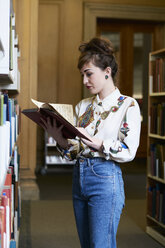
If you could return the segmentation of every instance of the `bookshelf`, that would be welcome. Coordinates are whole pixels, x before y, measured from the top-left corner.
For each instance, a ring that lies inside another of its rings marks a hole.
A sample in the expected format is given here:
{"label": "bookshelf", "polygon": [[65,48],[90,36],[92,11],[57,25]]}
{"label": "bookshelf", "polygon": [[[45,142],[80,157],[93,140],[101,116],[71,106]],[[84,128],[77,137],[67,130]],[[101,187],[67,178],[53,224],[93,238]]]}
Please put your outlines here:
{"label": "bookshelf", "polygon": [[148,123],[148,148],[147,155],[148,153],[147,166],[147,213],[146,217],[147,219],[147,223],[146,232],[164,246],[165,246],[165,182],[165,48],[157,51],[151,52],[149,55],[149,84],[148,107],[149,118]]}
{"label": "bookshelf", "polygon": [[20,108],[17,99],[18,94],[20,90],[20,73],[18,67],[19,48],[18,45],[18,37],[16,33],[15,16],[13,8],[12,0],[0,0],[0,248],[18,247],[19,233],[21,211],[20,210],[20,197],[19,174],[19,165],[20,157],[19,159],[18,139],[20,131]]}
{"label": "bookshelf", "polygon": [[63,165],[66,166],[68,165],[69,166],[74,164],[76,162],[72,161],[69,161],[61,156],[60,152],[58,150],[56,145],[56,141],[52,138],[54,137],[49,136],[47,132],[45,132],[45,163],[41,170],[41,174],[46,174],[47,171],[52,171],[54,166],[55,166],[54,171],[56,171],[58,165],[60,170],[60,167],[61,169]]}
{"label": "bookshelf", "polygon": [[1,89],[15,90],[18,91],[20,90],[20,75],[18,67],[18,58],[19,54],[18,43],[18,36],[16,35],[15,14],[14,15],[12,0],[5,0],[7,1],[0,0],[0,53],[0,81]]}

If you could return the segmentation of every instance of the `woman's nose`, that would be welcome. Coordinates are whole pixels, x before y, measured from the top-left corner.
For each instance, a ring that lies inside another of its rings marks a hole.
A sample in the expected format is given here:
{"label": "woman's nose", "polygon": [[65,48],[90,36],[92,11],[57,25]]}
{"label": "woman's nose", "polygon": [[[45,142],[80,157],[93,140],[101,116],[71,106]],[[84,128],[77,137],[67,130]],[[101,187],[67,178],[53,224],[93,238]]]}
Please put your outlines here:
{"label": "woman's nose", "polygon": [[84,75],[83,80],[83,84],[86,85],[88,81],[88,79],[86,75]]}

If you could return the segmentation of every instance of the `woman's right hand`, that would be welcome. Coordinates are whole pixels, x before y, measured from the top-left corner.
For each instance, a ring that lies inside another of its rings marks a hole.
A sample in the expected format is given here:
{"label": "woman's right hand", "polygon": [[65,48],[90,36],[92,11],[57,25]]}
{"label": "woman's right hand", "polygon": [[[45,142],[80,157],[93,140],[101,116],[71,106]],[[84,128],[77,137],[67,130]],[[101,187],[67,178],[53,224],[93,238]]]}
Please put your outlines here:
{"label": "woman's right hand", "polygon": [[49,117],[48,117],[46,121],[42,118],[41,119],[42,122],[41,125],[44,129],[46,131],[47,131],[50,136],[54,138],[59,145],[63,148],[66,149],[68,145],[68,141],[67,140],[63,135],[62,131],[63,125],[62,125],[58,127],[57,126],[56,120],[54,119],[53,118],[53,123],[51,123],[51,121]]}

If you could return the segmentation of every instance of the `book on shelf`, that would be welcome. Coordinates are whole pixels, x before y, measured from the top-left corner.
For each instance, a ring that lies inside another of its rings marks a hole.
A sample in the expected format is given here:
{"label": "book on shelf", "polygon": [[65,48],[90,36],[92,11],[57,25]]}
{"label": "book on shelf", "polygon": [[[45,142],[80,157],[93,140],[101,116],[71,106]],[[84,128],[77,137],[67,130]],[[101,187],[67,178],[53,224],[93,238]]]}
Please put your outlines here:
{"label": "book on shelf", "polygon": [[165,190],[162,185],[161,183],[156,183],[155,185],[151,186],[148,187],[147,194],[147,213],[148,215],[156,220],[161,223],[165,224],[165,210],[164,212],[165,206]]}
{"label": "book on shelf", "polygon": [[157,134],[161,136],[165,136],[165,102],[161,102],[163,103],[155,103],[150,106],[150,119],[149,117],[150,123],[149,122],[150,129],[150,133]]}
{"label": "book on shelf", "polygon": [[[0,237],[1,247],[4,248],[8,247],[11,243],[11,241],[16,241],[18,237],[17,233],[20,226],[20,192],[17,180],[17,175],[19,171],[19,168],[18,163],[19,163],[17,147],[15,147],[14,150],[13,154],[13,158],[10,163],[6,176],[4,185],[1,193],[0,206]],[[15,201],[17,200],[18,202]]]}
{"label": "book on shelf", "polygon": [[155,176],[164,180],[165,180],[165,145],[157,143],[151,143],[150,146],[150,155],[149,166],[150,174],[153,176]]}
{"label": "book on shelf", "polygon": [[74,126],[73,107],[72,105],[68,104],[59,104],[45,103],[37,101],[32,99],[32,102],[38,107],[36,108],[29,109],[25,109],[21,112],[37,124],[42,127],[42,119],[47,120],[48,116],[50,119],[52,123],[54,118],[56,121],[57,127],[63,125],[62,132],[65,138],[67,138],[74,139],[77,135],[79,138],[83,138],[88,140],[90,139],[83,134],[75,127]]}
{"label": "book on shelf", "polygon": [[151,65],[150,72],[150,78],[149,76],[150,84],[150,93],[163,92],[165,92],[165,59],[163,58],[157,58],[154,60],[150,61]]}

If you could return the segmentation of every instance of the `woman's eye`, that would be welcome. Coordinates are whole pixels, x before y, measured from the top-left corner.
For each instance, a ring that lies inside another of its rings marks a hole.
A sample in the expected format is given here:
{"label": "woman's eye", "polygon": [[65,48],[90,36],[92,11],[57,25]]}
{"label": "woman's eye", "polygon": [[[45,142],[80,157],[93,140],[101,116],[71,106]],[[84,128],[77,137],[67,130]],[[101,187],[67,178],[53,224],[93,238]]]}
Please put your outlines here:
{"label": "woman's eye", "polygon": [[93,73],[87,73],[87,77],[90,77],[92,74]]}

